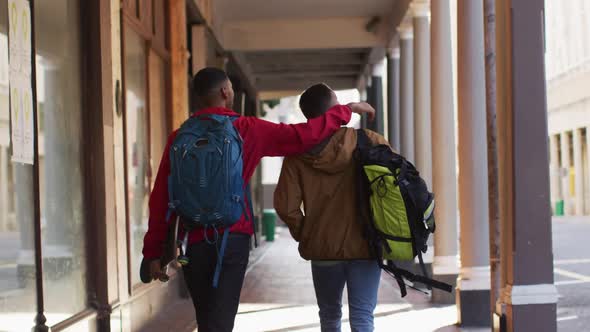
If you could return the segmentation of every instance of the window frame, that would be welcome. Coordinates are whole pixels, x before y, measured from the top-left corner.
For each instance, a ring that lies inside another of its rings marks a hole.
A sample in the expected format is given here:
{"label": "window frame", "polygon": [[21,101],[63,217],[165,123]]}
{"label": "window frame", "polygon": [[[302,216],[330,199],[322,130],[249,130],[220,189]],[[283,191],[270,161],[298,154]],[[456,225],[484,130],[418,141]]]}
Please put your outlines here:
{"label": "window frame", "polygon": [[[122,89],[123,131],[123,152],[125,156],[124,163],[125,207],[126,248],[127,268],[127,284],[128,294],[132,297],[153,286],[152,284],[133,283],[133,278],[132,274],[133,268],[132,264],[137,263],[132,260],[131,236],[132,236],[130,212],[130,205],[128,191],[128,167],[130,162],[128,158],[127,125],[127,104],[125,95],[126,89],[126,62],[125,53],[126,49],[125,32],[128,28],[143,40],[145,52],[143,58],[146,70],[146,75],[144,85],[145,97],[145,127],[147,131],[146,154],[149,166],[147,178],[151,192],[153,180],[156,176],[157,166],[149,163],[151,159],[159,161],[161,156],[152,156],[151,127],[152,100],[150,95],[150,81],[154,76],[153,69],[150,65],[150,56],[158,56],[163,61],[166,68],[170,67],[171,58],[169,48],[168,9],[165,5],[163,17],[158,26],[157,19],[151,15],[155,12],[151,6],[161,1],[164,5],[166,1],[156,0],[124,0],[121,10],[121,59]],[[171,122],[169,109],[171,105],[170,96],[170,69],[165,72],[164,93],[161,97],[165,99],[164,103],[166,107],[165,112],[167,134],[170,134]],[[134,7],[129,1],[137,1],[143,9],[137,11],[144,14],[140,17],[136,17],[133,12]]]}

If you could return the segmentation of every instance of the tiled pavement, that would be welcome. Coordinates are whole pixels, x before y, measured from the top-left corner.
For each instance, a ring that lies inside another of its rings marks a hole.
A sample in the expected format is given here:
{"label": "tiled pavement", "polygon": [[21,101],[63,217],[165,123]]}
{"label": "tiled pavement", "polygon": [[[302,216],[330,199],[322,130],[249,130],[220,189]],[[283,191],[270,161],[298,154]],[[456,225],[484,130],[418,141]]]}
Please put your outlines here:
{"label": "tiled pavement", "polygon": [[[279,229],[274,243],[264,245],[252,254],[241,297],[241,302],[234,330],[238,332],[320,331],[311,272],[310,263],[299,257],[296,244],[285,229]],[[454,324],[457,317],[455,306],[436,307],[431,305],[425,295],[409,290],[407,298],[401,299],[397,286],[390,276],[384,275],[381,280],[378,304],[375,314],[375,323],[376,331],[448,332],[471,331],[457,328]],[[177,316],[182,312],[183,319],[177,319],[172,322],[163,318],[159,321],[157,331],[196,331],[195,324],[190,302],[182,304],[180,309],[172,308]],[[350,331],[348,323],[348,315],[346,304],[343,308],[343,331]],[[472,331],[489,331],[490,328]],[[342,301],[346,302],[346,292]]]}
{"label": "tiled pavement", "polygon": [[[272,245],[265,249],[258,259],[252,260],[243,288],[239,313],[236,319],[235,331],[241,332],[252,331],[319,331],[319,321],[312,280],[310,263],[300,258],[297,249],[297,245],[286,230],[279,228],[276,240]],[[460,331],[453,325],[457,316],[455,306],[432,307],[425,295],[410,290],[406,298],[401,299],[397,285],[390,276],[382,275],[375,321],[376,331],[410,331],[415,332],[446,331],[451,332]],[[348,324],[348,315],[346,304],[343,308],[343,331],[350,331]],[[346,302],[346,292],[342,301]]]}

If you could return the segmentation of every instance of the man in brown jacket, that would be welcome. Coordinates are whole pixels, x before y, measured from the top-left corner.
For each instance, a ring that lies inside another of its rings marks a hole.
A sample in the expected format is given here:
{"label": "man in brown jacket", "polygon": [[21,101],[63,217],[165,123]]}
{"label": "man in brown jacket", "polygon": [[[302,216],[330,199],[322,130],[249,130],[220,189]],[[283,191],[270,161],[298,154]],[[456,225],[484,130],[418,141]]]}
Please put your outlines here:
{"label": "man in brown jacket", "polygon": [[[299,242],[299,251],[302,258],[312,261],[312,272],[322,331],[341,331],[341,311],[343,288],[347,285],[351,331],[374,331],[373,312],[376,305],[378,288],[381,272],[375,260],[370,257],[368,244],[363,235],[363,221],[358,220],[357,216],[355,166],[353,155],[357,140],[357,132],[351,128],[342,128],[306,154],[285,158],[278,184],[274,196],[274,206],[279,216],[287,225],[293,238]],[[300,108],[308,120],[323,115],[332,105],[339,104],[335,94],[326,84],[317,84],[307,89],[301,96]],[[370,131],[366,131],[373,144],[389,144],[382,136]]]}

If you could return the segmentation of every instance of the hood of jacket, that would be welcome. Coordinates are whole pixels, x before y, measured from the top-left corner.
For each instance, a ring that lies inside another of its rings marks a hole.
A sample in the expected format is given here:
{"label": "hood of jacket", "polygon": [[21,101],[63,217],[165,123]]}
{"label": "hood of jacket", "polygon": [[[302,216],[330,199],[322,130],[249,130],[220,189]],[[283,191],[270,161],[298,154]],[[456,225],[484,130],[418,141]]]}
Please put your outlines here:
{"label": "hood of jacket", "polygon": [[356,134],[354,128],[342,128],[333,135],[315,147],[306,154],[300,156],[300,159],[309,166],[319,171],[330,174],[340,173],[347,169],[353,161],[354,153],[356,146]]}

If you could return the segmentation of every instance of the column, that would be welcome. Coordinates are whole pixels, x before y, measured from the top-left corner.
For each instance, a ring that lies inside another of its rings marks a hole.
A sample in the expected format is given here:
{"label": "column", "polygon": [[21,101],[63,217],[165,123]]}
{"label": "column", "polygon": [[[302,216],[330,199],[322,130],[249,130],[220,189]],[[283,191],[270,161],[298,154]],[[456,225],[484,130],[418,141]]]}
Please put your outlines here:
{"label": "column", "polygon": [[0,146],[0,232],[8,231],[9,222],[8,219],[8,161],[8,157],[7,148],[3,146]]}
{"label": "column", "polygon": [[564,215],[570,215],[570,177],[571,159],[570,150],[571,146],[568,132],[562,132],[560,137],[561,149],[561,174],[562,198],[564,202]]}
{"label": "column", "polygon": [[[436,203],[435,216],[437,224],[437,228],[434,234],[434,251],[433,272],[435,279],[455,284],[459,271],[457,228],[457,184],[456,161],[455,129],[453,95],[452,55],[451,36],[450,11],[449,0],[436,0],[431,3],[431,24],[432,28],[431,47],[431,59],[432,131],[432,141],[433,191],[436,195]],[[432,301],[436,303],[454,303],[456,295],[433,289],[432,296]]]}
{"label": "column", "polygon": [[169,20],[168,25],[169,30],[170,66],[170,76],[175,79],[170,80],[171,118],[172,128],[177,129],[186,120],[189,114],[188,75],[187,39],[186,10],[185,11],[186,1],[182,0],[170,0],[168,3],[168,12],[170,17],[174,17],[174,20]]}
{"label": "column", "polygon": [[191,71],[193,76],[200,70],[206,67],[207,54],[208,50],[207,45],[207,33],[206,26],[202,24],[196,24],[191,26]]}
{"label": "column", "polygon": [[400,144],[401,148],[400,151],[403,156],[411,162],[415,162],[414,147],[414,110],[413,65],[413,33],[411,24],[403,23],[398,30],[400,39]]}
{"label": "column", "polygon": [[552,228],[549,204],[548,162],[547,129],[547,111],[544,68],[544,0],[504,0],[496,2],[497,95],[499,140],[498,144],[499,166],[499,191],[500,215],[502,223],[502,274],[504,287],[498,308],[505,319],[507,332],[522,331],[556,331],[556,304],[558,296],[553,277]]}
{"label": "column", "polygon": [[384,72],[384,62],[383,60],[373,65],[373,70],[371,80],[371,91],[372,105],[376,111],[376,115],[375,119],[372,124],[369,124],[369,127],[374,131],[384,136],[384,122],[385,118],[383,100],[383,84],[382,79]]}
{"label": "column", "polygon": [[388,137],[390,144],[395,151],[400,151],[400,51],[398,46],[388,52],[387,72],[388,86]]}
{"label": "column", "polygon": [[559,148],[558,135],[553,134],[549,136],[550,146],[550,179],[551,197],[552,209],[555,209],[557,202],[561,200],[561,193],[560,170]]}
{"label": "column", "polygon": [[423,178],[430,188],[432,185],[432,162],[431,119],[430,52],[430,34],[429,11],[429,5],[427,1],[414,2],[410,5],[413,15],[414,45],[414,102],[415,130],[414,134],[415,150],[415,163]]}
{"label": "column", "polygon": [[245,102],[246,94],[242,91],[241,90],[235,91],[234,89],[235,93],[233,109],[236,113],[243,115],[245,114]]}
{"label": "column", "polygon": [[[590,126],[586,128],[586,151],[587,161],[585,171],[587,175],[586,177],[587,181],[586,185],[590,193]],[[590,196],[589,196],[587,197],[586,198],[586,213],[590,215]]]}
{"label": "column", "polygon": [[[189,97],[188,106],[188,111],[192,114],[196,109],[196,102],[190,92],[192,89],[192,79],[198,71],[206,67],[207,56],[208,50],[207,45],[206,26],[202,24],[195,24],[190,26],[190,35],[189,37],[191,41],[190,46],[190,72],[188,82],[189,88],[188,99]],[[241,105],[238,103],[240,96],[238,91],[234,86],[234,91],[236,91],[236,95],[234,105]],[[234,110],[239,113],[239,108]],[[236,83],[232,81],[232,83]]]}
{"label": "column", "polygon": [[375,117],[373,121],[368,121],[368,119],[365,119],[365,124],[364,128],[374,131],[376,131],[375,125],[378,120],[378,114],[379,110],[377,108],[375,104],[375,90],[373,86],[373,76],[371,75],[368,79],[367,84],[366,95],[367,103],[368,103],[374,107],[376,112]]}
{"label": "column", "polygon": [[582,132],[582,128],[578,128],[573,130],[573,139],[574,161],[574,178],[575,184],[574,188],[575,194],[575,215],[580,216],[584,215],[584,179],[582,150],[583,148]]}
{"label": "column", "polygon": [[[361,100],[370,104],[371,102],[370,93],[371,95],[370,80],[367,80],[365,84],[365,88],[361,93]],[[368,129],[369,124],[368,121],[367,116],[361,116],[360,121],[360,128],[364,129]]]}
{"label": "column", "polygon": [[461,267],[460,275],[457,281],[457,295],[460,323],[465,326],[488,326],[491,320],[490,295],[488,201],[488,188],[487,179],[488,175],[487,154],[485,80],[484,43],[483,1],[458,0],[458,64],[458,101],[459,191]]}

